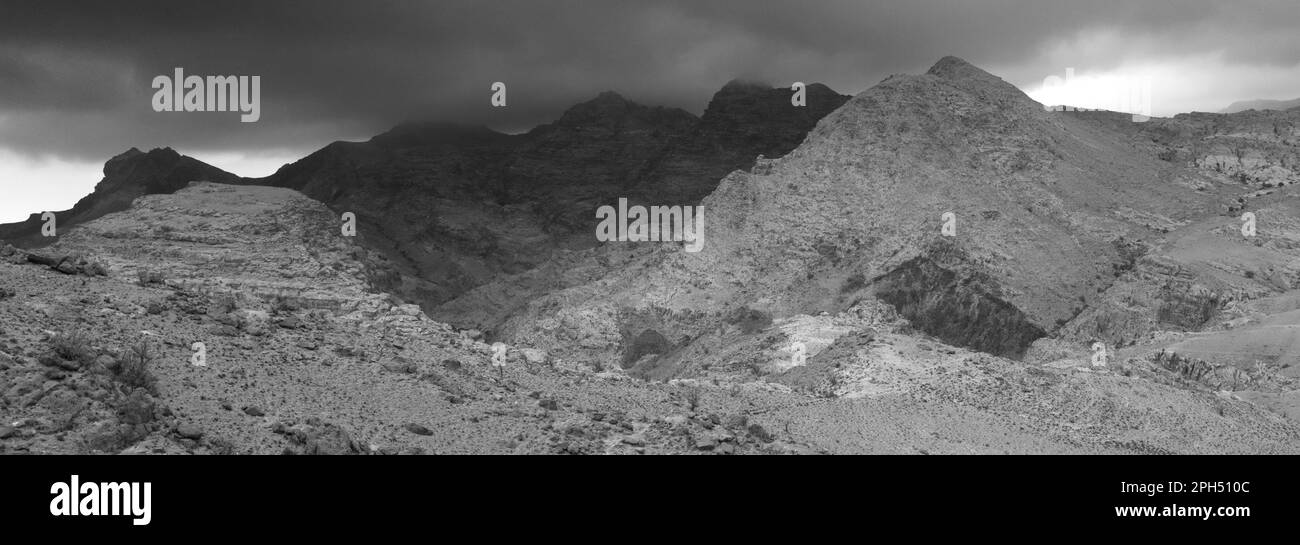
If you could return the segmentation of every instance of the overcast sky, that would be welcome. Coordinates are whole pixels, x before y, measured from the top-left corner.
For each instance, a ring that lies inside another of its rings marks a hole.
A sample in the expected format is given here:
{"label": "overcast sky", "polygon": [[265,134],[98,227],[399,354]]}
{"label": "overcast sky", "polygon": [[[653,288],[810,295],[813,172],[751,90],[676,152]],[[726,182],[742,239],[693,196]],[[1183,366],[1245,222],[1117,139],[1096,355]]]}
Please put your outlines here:
{"label": "overcast sky", "polygon": [[[103,161],[127,149],[168,146],[241,175],[260,176],[333,140],[363,140],[404,119],[433,119],[479,124],[514,132],[554,119],[566,107],[609,89],[646,104],[676,106],[700,114],[713,92],[737,76],[788,86],[792,81],[822,82],[843,93],[856,94],[893,73],[920,73],[944,55],[958,55],[1047,101],[1044,79],[1074,69],[1075,88],[1122,87],[1150,77],[1152,113],[1163,116],[1193,110],[1218,111],[1235,100],[1300,98],[1300,3],[1295,0],[1081,1],[1030,0],[564,1],[357,1],[87,2],[2,0],[0,20],[0,221],[13,221],[39,210],[68,208],[100,180]],[[157,113],[151,107],[153,76],[170,75],[176,66],[193,75],[261,75],[261,121],[242,124],[233,113]],[[489,107],[490,85],[497,80],[508,84],[508,108]],[[1088,102],[1076,92],[1071,102]]]}

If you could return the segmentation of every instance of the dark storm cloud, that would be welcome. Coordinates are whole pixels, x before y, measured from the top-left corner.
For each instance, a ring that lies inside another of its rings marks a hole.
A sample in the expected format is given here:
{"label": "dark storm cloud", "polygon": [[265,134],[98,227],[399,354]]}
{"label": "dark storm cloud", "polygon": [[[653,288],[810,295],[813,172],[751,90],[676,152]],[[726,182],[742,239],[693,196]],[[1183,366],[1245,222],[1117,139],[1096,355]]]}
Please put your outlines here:
{"label": "dark storm cloud", "polygon": [[[1044,52],[1079,39],[1090,28],[1122,37],[1108,46],[1075,51],[1078,65],[1104,66],[1130,54],[1157,57],[1219,51],[1233,63],[1295,65],[1300,56],[1293,29],[1300,28],[1300,10],[1293,1],[1226,2],[1203,0],[1176,2],[998,0],[942,1],[603,1],[272,2],[10,2],[0,15],[0,147],[97,161],[131,146],[250,151],[265,148],[309,148],[339,138],[364,138],[402,119],[431,118],[519,130],[553,119],[566,107],[610,88],[643,103],[677,106],[699,113],[713,92],[730,78],[743,76],[783,84],[796,80],[826,82],[842,92],[858,92],[891,73],[921,71],[943,55],[956,53],[1019,84],[1061,71]],[[157,114],[150,109],[151,79],[180,65],[190,74],[262,75],[262,117],[259,123],[241,124],[235,114]],[[509,84],[509,108],[490,109],[488,99],[493,80]]]}

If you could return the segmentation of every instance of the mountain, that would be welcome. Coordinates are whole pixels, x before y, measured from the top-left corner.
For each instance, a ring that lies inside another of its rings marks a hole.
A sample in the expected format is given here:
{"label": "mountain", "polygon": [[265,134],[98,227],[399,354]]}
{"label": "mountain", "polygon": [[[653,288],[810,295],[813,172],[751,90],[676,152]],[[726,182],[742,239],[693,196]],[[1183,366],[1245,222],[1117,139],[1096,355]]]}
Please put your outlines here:
{"label": "mountain", "polygon": [[[709,218],[705,250],[691,255],[667,247],[581,288],[578,297],[618,330],[626,315],[652,306],[692,317],[681,323],[663,324],[665,338],[693,338],[718,322],[698,319],[699,312],[721,317],[746,307],[779,316],[841,312],[866,297],[887,301],[919,329],[954,344],[1012,357],[1023,355],[1033,341],[1072,319],[1115,280],[1115,271],[1125,267],[1134,241],[1151,239],[1190,218],[1219,212],[1233,197],[1190,190],[1205,178],[1133,148],[1123,134],[1083,119],[1047,111],[1008,83],[950,56],[920,76],[894,76],[861,93],[821,120],[798,148],[783,157],[728,175],[703,204]],[[541,335],[554,313],[553,301],[541,300],[506,326],[509,336],[544,344],[550,335],[568,336],[563,328]],[[598,360],[626,351],[630,340],[608,331]],[[956,237],[942,237],[943,214],[954,213]],[[630,309],[621,309],[612,301],[631,301]]]}
{"label": "mountain", "polygon": [[[808,109],[791,107],[788,91],[734,81],[718,92],[702,116],[638,105],[610,92],[576,106],[555,121],[519,136],[448,124],[406,124],[365,142],[332,144],[264,179],[192,184],[128,200],[128,207],[80,225],[39,250],[0,247],[0,445],[5,452],[625,453],[1293,453],[1300,451],[1300,368],[1290,364],[1300,344],[1300,188],[1293,186],[1297,133],[1292,111],[1190,114],[1138,123],[1117,112],[1050,112],[1001,79],[955,57],[945,57],[923,74],[893,76],[849,99],[810,85]],[[705,215],[701,252],[685,252],[680,243],[596,242],[593,208],[623,197],[644,204],[699,204]],[[355,239],[339,233],[342,212],[356,212],[360,227]],[[207,346],[207,367],[193,364],[196,341]]]}
{"label": "mountain", "polygon": [[[839,330],[840,339],[781,384],[750,380],[717,384],[708,381],[640,382],[523,345],[488,346],[479,337],[431,320],[414,305],[396,304],[372,282],[388,268],[383,257],[366,249],[362,239],[340,236],[335,212],[291,189],[196,182],[172,193],[143,196],[124,210],[83,224],[37,255],[5,246],[0,264],[0,453],[255,454],[638,454],[955,453],[1296,452],[1296,426],[1241,400],[1176,389],[1156,370],[1133,366],[1129,375],[1041,370],[979,354],[913,342],[906,359],[878,359],[910,337],[888,331],[887,307],[859,306],[855,314],[801,321],[797,327]],[[803,388],[820,388],[818,375],[835,364],[856,370],[828,390],[837,397],[810,397]],[[62,253],[98,266],[71,273],[44,266]],[[868,322],[882,328],[879,339],[863,336]]]}
{"label": "mountain", "polygon": [[[193,180],[293,188],[327,204],[338,213],[354,212],[366,243],[389,258],[397,272],[385,289],[430,308],[504,275],[521,273],[547,262],[557,250],[591,248],[594,210],[619,198],[668,200],[670,204],[691,204],[708,194],[728,171],[752,165],[756,156],[781,156],[799,143],[816,121],[848,99],[817,83],[807,86],[807,107],[792,107],[789,90],[736,81],[716,93],[702,119],[678,109],[642,106],[609,91],[567,110],[557,120],[520,135],[506,135],[486,128],[437,123],[407,123],[364,142],[335,142],[261,179],[242,179],[166,148],[143,153],[133,149],[105,163],[105,179],[70,211],[56,213],[60,233],[110,212],[124,210],[137,196],[171,193]],[[25,222],[0,226],[0,238],[26,248],[50,243],[40,235],[41,217],[35,213]]]}
{"label": "mountain", "polygon": [[791,107],[791,90],[753,82],[733,80],[715,94],[698,122],[684,138],[675,140],[636,183],[638,191],[635,200],[651,202],[666,194],[685,204],[697,202],[713,191],[719,181],[731,171],[751,168],[759,155],[769,158],[780,157],[797,147],[817,122],[849,99],[818,83],[806,86],[807,106]]}
{"label": "mountain", "polygon": [[292,189],[194,182],[175,192],[140,197],[128,209],[85,223],[39,253],[44,257],[72,254],[97,265],[94,272],[72,274],[38,265],[24,251],[5,246],[0,266],[0,453],[393,454],[554,453],[764,453],[815,452],[817,448],[794,440],[764,417],[745,418],[745,409],[790,403],[792,396],[755,395],[738,398],[707,395],[707,407],[698,407],[699,391],[682,386],[647,388],[522,347],[500,350],[425,317],[416,306],[396,304],[372,282],[387,269],[383,257],[369,252],[357,239],[341,236],[335,213]]}
{"label": "mountain", "polygon": [[[790,154],[729,174],[702,203],[709,219],[704,250],[693,255],[674,245],[611,244],[606,252],[571,255],[567,264],[477,288],[479,302],[520,287],[520,277],[552,278],[552,290],[497,323],[498,338],[652,380],[770,385],[837,399],[886,400],[896,399],[957,400],[1003,414],[1022,414],[1077,441],[1155,452],[1185,452],[1227,399],[1237,408],[1248,395],[1280,413],[1293,410],[1297,376],[1279,359],[1288,349],[1271,350],[1272,362],[1240,366],[1203,352],[1183,357],[1182,332],[1215,328],[1222,306],[1251,292],[1221,298],[1197,280],[1197,271],[1170,264],[1170,259],[1205,259],[1202,271],[1256,278],[1290,279],[1292,214],[1243,191],[1241,182],[1175,159],[1158,135],[1170,132],[1197,138],[1184,120],[1118,124],[1120,114],[1049,112],[1003,80],[951,56],[921,75],[890,77],[829,114]],[[1247,240],[1231,240],[1242,205],[1259,206],[1272,228],[1261,253]],[[1088,433],[1058,429],[1061,423],[1040,408],[1076,406]],[[1248,426],[1294,434],[1278,414],[1253,412]],[[1171,412],[1149,404],[1150,394],[1189,405]],[[1095,342],[1101,342],[1110,365],[1094,368]],[[956,237],[942,235],[945,211],[956,220]],[[1227,265],[1249,256],[1254,272]],[[1177,423],[1185,414],[1197,414],[1198,425]],[[1139,433],[1120,422],[1146,421]],[[1278,300],[1267,309],[1295,309]],[[1222,240],[1202,247],[1207,233]]]}
{"label": "mountain", "polygon": [[798,144],[814,123],[844,100],[819,83],[808,87],[808,107],[793,108],[788,90],[732,82],[718,92],[702,119],[678,109],[642,106],[609,91],[565,111],[559,119],[520,135],[503,135],[487,129],[436,124],[407,124],[363,143],[335,143],[269,176],[249,183],[297,189],[339,211],[353,211],[373,247],[388,256],[401,274],[391,290],[429,310],[498,278],[540,267],[559,252],[594,247],[594,210],[621,197],[689,205],[709,193],[726,172],[751,165],[758,155],[782,155]]}
{"label": "mountain", "polygon": [[568,244],[590,244],[589,237],[574,236],[603,197],[619,194],[637,170],[696,121],[685,111],[641,106],[610,92],[569,109],[555,122],[521,135],[505,135],[483,128],[428,124],[406,125],[362,143],[335,143],[254,183],[300,190],[339,211],[352,211],[376,248],[390,257],[401,272],[400,283],[391,287],[405,299],[428,305],[439,303],[501,274],[528,270],[546,259],[552,251]]}
{"label": "mountain", "polygon": [[1287,110],[1293,108],[1300,107],[1300,99],[1286,100],[1276,100],[1259,99],[1253,100],[1235,102],[1219,112],[1226,114],[1236,113],[1251,110]]}
{"label": "mountain", "polygon": [[[61,235],[78,225],[127,208],[135,198],[149,194],[170,193],[184,187],[191,181],[234,182],[238,177],[205,163],[177,153],[169,148],[156,149],[146,153],[133,148],[107,161],[103,169],[104,177],[95,187],[92,193],[81,199],[69,210],[55,212],[56,234]],[[0,225],[0,239],[21,247],[39,247],[53,242],[58,237],[41,237],[41,228],[44,223],[40,213],[33,213],[26,221]]]}

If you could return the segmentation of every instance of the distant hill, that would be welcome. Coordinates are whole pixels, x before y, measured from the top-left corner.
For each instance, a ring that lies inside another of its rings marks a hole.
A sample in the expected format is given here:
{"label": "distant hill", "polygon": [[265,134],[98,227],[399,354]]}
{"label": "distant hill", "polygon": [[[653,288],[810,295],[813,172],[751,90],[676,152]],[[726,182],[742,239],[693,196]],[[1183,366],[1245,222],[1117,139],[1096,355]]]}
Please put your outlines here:
{"label": "distant hill", "polygon": [[1300,106],[1300,98],[1290,100],[1271,100],[1261,99],[1235,102],[1218,113],[1235,113],[1250,110],[1286,110]]}

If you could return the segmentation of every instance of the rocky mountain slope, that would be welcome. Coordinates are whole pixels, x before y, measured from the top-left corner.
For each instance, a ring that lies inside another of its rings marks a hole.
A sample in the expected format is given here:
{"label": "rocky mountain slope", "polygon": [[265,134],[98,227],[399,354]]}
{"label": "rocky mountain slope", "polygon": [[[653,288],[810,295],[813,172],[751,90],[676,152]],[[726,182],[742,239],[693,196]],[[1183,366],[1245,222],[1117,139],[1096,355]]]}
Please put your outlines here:
{"label": "rocky mountain slope", "polygon": [[[710,217],[706,250],[692,255],[673,245],[619,245],[617,251],[571,254],[567,265],[547,271],[554,291],[498,323],[502,338],[657,380],[734,380],[738,377],[805,386],[834,397],[863,395],[843,382],[857,378],[867,393],[912,392],[916,364],[971,349],[1028,361],[950,357],[965,364],[990,360],[1009,372],[1091,373],[1092,343],[1102,342],[1111,363],[1100,375],[1126,378],[1071,388],[1112,399],[1130,399],[1130,377],[1163,384],[1162,396],[1180,393],[1239,401],[1250,396],[1285,414],[1295,388],[1288,366],[1275,358],[1289,349],[1262,342],[1255,348],[1274,357],[1257,365],[1248,351],[1234,350],[1248,365],[1186,356],[1185,332],[1212,330],[1225,305],[1242,298],[1263,301],[1289,290],[1290,244],[1291,217],[1284,194],[1273,195],[1170,151],[1172,126],[1184,141],[1214,142],[1192,130],[1186,117],[1120,126],[1118,114],[1049,112],[997,78],[949,57],[921,76],[896,76],[863,93],[829,116],[790,155],[730,174],[703,204]],[[1271,238],[1241,240],[1237,216],[1247,205],[1267,219]],[[475,290],[482,300],[544,276],[533,272]],[[1288,154],[1289,136],[1280,133],[1276,142],[1248,139],[1250,155],[1275,145]],[[943,212],[954,213],[956,237],[942,236]],[[1229,117],[1211,126],[1263,126]],[[1012,379],[1001,372],[982,378],[1000,384]],[[948,376],[924,388],[951,388]],[[859,338],[856,348],[848,354],[838,345]],[[869,304],[867,324],[852,324]],[[1033,390],[1024,402],[1047,404]],[[1196,275],[1214,273],[1220,284],[1211,284]],[[1270,327],[1289,323],[1281,316],[1264,322]],[[1290,311],[1281,301],[1267,308]],[[1256,341],[1280,332],[1258,332]]]}
{"label": "rocky mountain slope", "polygon": [[[31,254],[8,247],[3,270],[4,297],[0,301],[0,452],[51,453],[101,452],[382,454],[387,453],[500,453],[779,452],[812,450],[744,417],[755,408],[792,405],[792,396],[763,392],[747,396],[711,395],[680,385],[650,386],[608,376],[549,357],[544,352],[508,347],[501,351],[502,368],[493,365],[497,350],[426,318],[415,305],[397,305],[371,285],[373,276],[384,274],[384,260],[340,233],[334,214],[323,205],[287,189],[197,183],[173,194],[144,196],[130,209],[86,224],[55,244]],[[69,260],[94,265],[69,269],[38,264]]]}
{"label": "rocky mountain slope", "polygon": [[[921,76],[895,76],[864,92],[822,120],[802,144],[790,154],[729,175],[702,204],[708,213],[707,244],[697,255],[666,247],[638,249],[643,255],[616,268],[620,271],[556,296],[585,301],[572,311],[606,317],[609,340],[597,357],[609,362],[626,351],[627,343],[616,331],[630,321],[620,315],[658,308],[687,318],[669,320],[667,337],[693,337],[733,312],[755,309],[778,316],[842,311],[864,297],[890,302],[919,329],[954,343],[1016,358],[1033,342],[1071,319],[1115,281],[1115,272],[1129,266],[1134,241],[1154,238],[1178,225],[1222,211],[1236,198],[1226,191],[1197,191],[1215,182],[1197,172],[1158,159],[1128,144],[1124,134],[1093,122],[1046,111],[1012,86],[960,60],[947,57]],[[509,337],[541,340],[546,323],[557,318],[555,298],[539,301],[505,328]],[[945,212],[954,214],[955,237],[942,235]]]}
{"label": "rocky mountain slope", "polygon": [[[1109,112],[1050,112],[998,78],[951,56],[920,75],[894,76],[844,102],[818,86],[809,87],[809,110],[790,109],[786,91],[729,83],[698,120],[683,112],[638,106],[610,93],[576,107],[555,122],[520,136],[446,125],[406,125],[364,143],[335,143],[264,180],[190,184],[80,225],[48,247],[27,251],[6,247],[0,271],[0,445],[6,452],[597,453],[1292,453],[1300,451],[1300,373],[1292,364],[1300,322],[1300,207],[1295,206],[1293,112],[1197,114],[1139,123]],[[706,213],[703,251],[690,254],[678,243],[594,243],[592,209],[622,195],[643,203],[690,203],[696,194]],[[339,214],[357,212],[359,237],[341,236]],[[1257,231],[1242,231],[1247,211]]]}
{"label": "rocky mountain slope", "polygon": [[[756,157],[783,155],[799,143],[817,121],[848,99],[817,83],[807,86],[807,107],[791,107],[789,90],[733,81],[717,93],[701,119],[681,110],[638,105],[610,91],[569,109],[556,121],[520,135],[506,135],[484,128],[432,123],[407,123],[364,142],[336,142],[262,179],[242,179],[166,148],[143,153],[133,149],[107,162],[103,182],[71,210],[57,214],[60,233],[107,213],[122,210],[140,195],[172,193],[192,180],[294,188],[340,212],[353,212],[369,246],[390,258],[397,274],[388,277],[387,290],[429,308],[503,275],[522,272],[546,263],[558,250],[593,247],[592,224],[595,208],[621,198],[690,205],[709,193],[727,172],[752,165]],[[40,236],[41,217],[35,213],[29,221],[0,226],[0,238],[20,247],[39,247],[54,241]]]}
{"label": "rocky mountain slope", "polygon": [[402,282],[390,288],[428,309],[506,274],[520,273],[545,263],[558,250],[587,248],[596,244],[592,232],[595,209],[623,198],[664,200],[666,204],[691,204],[710,192],[727,172],[750,165],[759,154],[781,155],[796,146],[819,118],[840,105],[844,99],[820,84],[808,87],[808,107],[792,108],[789,91],[733,82],[716,95],[702,119],[680,110],[637,105],[610,91],[569,109],[557,120],[520,135],[503,135],[486,129],[424,124],[406,125],[364,143],[335,143],[254,183],[296,189],[341,211],[353,211],[369,239],[396,264]]}
{"label": "rocky mountain slope", "polygon": [[[776,324],[796,336],[812,330],[840,332],[814,341],[808,362],[772,382],[720,368],[711,378],[646,383],[523,346],[493,347],[424,316],[415,305],[396,305],[372,285],[386,269],[384,258],[339,233],[334,212],[294,191],[276,188],[197,183],[172,194],[143,197],[131,209],[92,221],[36,254],[5,247],[0,317],[0,453],[257,453],[362,454],[564,453],[574,454],[1288,452],[1297,448],[1294,424],[1237,399],[1170,387],[1158,366],[1104,373],[1069,369],[1041,369],[901,334],[902,323],[887,305],[865,305],[833,317],[808,317]],[[774,353],[739,334],[723,349],[760,357]]]}

